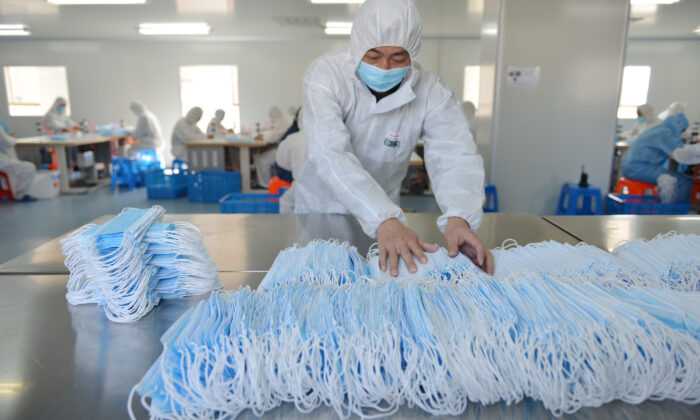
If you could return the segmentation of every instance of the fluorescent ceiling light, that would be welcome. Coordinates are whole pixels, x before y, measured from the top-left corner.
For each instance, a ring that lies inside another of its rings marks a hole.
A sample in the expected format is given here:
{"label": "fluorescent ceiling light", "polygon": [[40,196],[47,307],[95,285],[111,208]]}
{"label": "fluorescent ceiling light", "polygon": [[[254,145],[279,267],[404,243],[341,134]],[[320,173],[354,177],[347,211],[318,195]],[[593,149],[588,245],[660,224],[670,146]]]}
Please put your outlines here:
{"label": "fluorescent ceiling light", "polygon": [[147,0],[47,0],[47,2],[57,5],[120,5],[141,4],[145,4]]}
{"label": "fluorescent ceiling light", "polygon": [[365,0],[308,0],[313,4],[359,4],[364,3]]}
{"label": "fluorescent ceiling light", "polygon": [[693,32],[699,35],[700,35],[700,26],[698,26]]}
{"label": "fluorescent ceiling light", "polygon": [[140,24],[138,30],[140,34],[147,35],[206,35],[210,33],[211,28],[207,23],[201,22],[196,23],[144,23]]}
{"label": "fluorescent ceiling light", "polygon": [[31,33],[24,24],[0,24],[0,36],[27,36],[31,34]]}
{"label": "fluorescent ceiling light", "polygon": [[329,35],[347,35],[351,34],[352,27],[353,23],[351,22],[344,22],[330,21],[325,24],[325,33]]}
{"label": "fluorescent ceiling light", "polygon": [[631,0],[630,4],[635,5],[647,5],[651,4],[658,5],[665,5],[677,3],[681,0]]}

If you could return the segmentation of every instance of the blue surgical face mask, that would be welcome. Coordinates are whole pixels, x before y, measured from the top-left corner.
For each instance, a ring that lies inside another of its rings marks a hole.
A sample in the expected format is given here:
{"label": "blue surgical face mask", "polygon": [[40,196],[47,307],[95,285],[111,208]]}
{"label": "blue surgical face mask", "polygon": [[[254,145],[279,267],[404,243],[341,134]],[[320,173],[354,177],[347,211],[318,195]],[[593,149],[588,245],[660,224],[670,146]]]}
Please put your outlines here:
{"label": "blue surgical face mask", "polygon": [[360,62],[357,72],[364,83],[373,91],[381,93],[386,92],[398,85],[403,80],[407,73],[409,66],[390,70],[384,70],[364,62]]}
{"label": "blue surgical face mask", "polygon": [[57,109],[60,114],[61,114],[65,113],[66,109],[66,107],[64,106],[59,106]]}
{"label": "blue surgical face mask", "polygon": [[644,117],[638,117],[637,120],[640,123],[644,123],[646,121]]}

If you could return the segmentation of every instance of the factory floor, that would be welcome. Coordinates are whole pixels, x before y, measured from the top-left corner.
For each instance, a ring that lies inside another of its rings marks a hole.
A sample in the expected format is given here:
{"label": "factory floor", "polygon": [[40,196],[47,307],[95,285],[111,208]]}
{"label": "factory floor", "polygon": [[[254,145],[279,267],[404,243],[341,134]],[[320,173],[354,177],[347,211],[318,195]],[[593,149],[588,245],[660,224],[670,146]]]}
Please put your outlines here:
{"label": "factory floor", "polygon": [[[186,213],[220,213],[219,203],[195,203],[188,201],[186,197],[174,200],[148,200],[145,188],[139,188],[133,191],[121,191],[112,193],[109,188],[103,188],[84,195],[62,195],[51,200],[39,200],[31,202],[13,203],[7,200],[0,202],[0,264],[29,251],[48,241],[106,214],[115,214],[127,207],[145,208],[157,204],[162,205],[169,214]],[[401,204],[407,212],[440,212],[433,196],[402,196]]]}

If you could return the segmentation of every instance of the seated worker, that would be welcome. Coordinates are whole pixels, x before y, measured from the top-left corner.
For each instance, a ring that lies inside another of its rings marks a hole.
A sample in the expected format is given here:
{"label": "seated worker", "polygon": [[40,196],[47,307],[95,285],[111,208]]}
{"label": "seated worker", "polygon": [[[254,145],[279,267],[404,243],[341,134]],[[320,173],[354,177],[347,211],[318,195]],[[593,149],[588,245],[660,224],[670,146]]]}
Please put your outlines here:
{"label": "seated worker", "polygon": [[[215,137],[225,137],[227,132],[226,128],[222,125],[225,115],[225,111],[221,109],[215,110],[215,115],[210,121],[207,127],[206,133],[208,138],[212,139]],[[233,130],[228,130],[228,132],[233,132]]]}
{"label": "seated worker", "polygon": [[648,129],[641,134],[633,143],[622,159],[622,176],[629,179],[655,184],[659,187],[659,194],[664,202],[687,202],[692,188],[692,180],[678,172],[669,171],[663,168],[665,162],[675,150],[684,145],[681,135],[688,128],[689,122],[683,113],[669,115],[660,125]]}
{"label": "seated worker", "polygon": [[0,126],[0,171],[7,174],[10,182],[13,196],[16,200],[20,200],[24,199],[33,183],[36,172],[34,164],[24,161],[20,161],[17,157],[14,149],[17,139],[6,132],[4,128],[4,121]]}
{"label": "seated worker", "polygon": [[661,120],[656,115],[652,107],[648,104],[642,104],[637,109],[638,118],[633,127],[629,130],[620,134],[619,139],[632,142],[637,139],[639,135],[647,129],[655,126],[661,123]]}
{"label": "seated worker", "polygon": [[202,139],[206,137],[197,124],[201,119],[204,111],[199,107],[193,107],[188,111],[186,115],[178,120],[173,130],[171,139],[172,147],[171,152],[174,158],[180,160],[187,161],[187,152],[185,143]]}
{"label": "seated worker", "polygon": [[43,123],[51,130],[53,134],[70,132],[73,129],[78,129],[77,124],[66,114],[67,102],[64,98],[58,97],[43,119]]}
{"label": "seated worker", "polygon": [[456,256],[460,251],[485,272],[493,273],[493,257],[475,233],[481,223],[484,198],[484,169],[460,102],[446,84],[416,61],[421,47],[421,18],[412,0],[367,0],[359,9],[353,25],[349,47],[325,54],[310,64],[305,74],[303,86],[304,131],[307,142],[307,161],[294,184],[294,213],[350,213],[356,218],[367,235],[378,239],[380,269],[396,276],[400,257],[412,273],[418,270],[413,258],[426,263],[425,251],[434,252],[438,246],[426,242],[404,224],[404,214],[399,205],[400,184],[407,172],[411,154],[419,138],[425,142],[425,161],[437,202],[443,214],[437,220],[438,226],[444,233],[449,255]]}
{"label": "seated worker", "polygon": [[137,122],[131,136],[140,140],[129,149],[130,156],[136,156],[139,152],[152,150],[160,153],[163,143],[163,138],[160,123],[153,113],[148,110],[141,102],[135,101],[131,103],[130,108],[137,117]]}
{"label": "seated worker", "polygon": [[270,108],[269,116],[273,124],[272,129],[262,135],[262,139],[271,145],[263,151],[255,155],[254,160],[258,182],[263,187],[267,187],[272,176],[273,167],[275,163],[275,158],[277,145],[284,137],[294,122],[292,117],[283,113],[277,106]]}

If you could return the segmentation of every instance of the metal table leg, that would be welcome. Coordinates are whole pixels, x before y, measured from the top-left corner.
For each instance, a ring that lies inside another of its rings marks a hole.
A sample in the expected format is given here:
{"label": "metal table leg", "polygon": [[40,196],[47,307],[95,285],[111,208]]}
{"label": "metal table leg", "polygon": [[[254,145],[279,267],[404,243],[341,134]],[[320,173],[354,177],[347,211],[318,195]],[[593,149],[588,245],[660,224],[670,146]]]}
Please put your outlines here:
{"label": "metal table leg", "polygon": [[241,179],[241,187],[243,193],[249,193],[251,190],[250,167],[250,149],[247,147],[241,147],[239,148]]}

